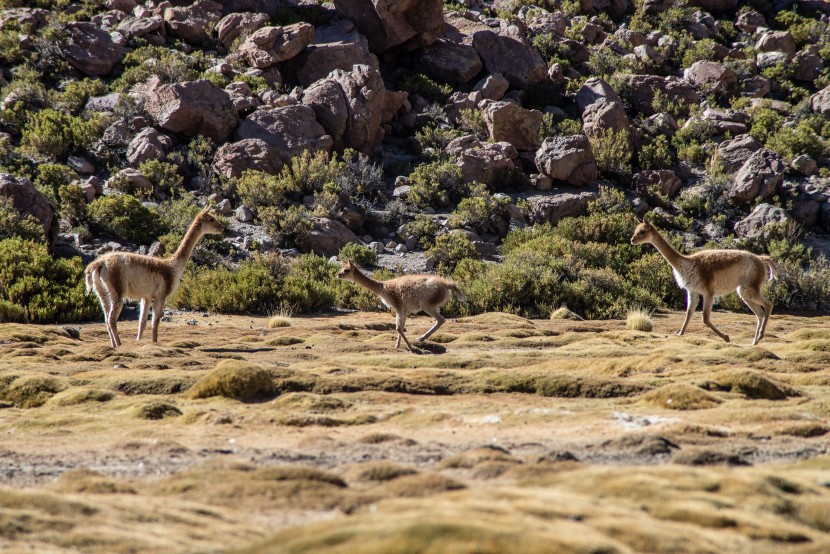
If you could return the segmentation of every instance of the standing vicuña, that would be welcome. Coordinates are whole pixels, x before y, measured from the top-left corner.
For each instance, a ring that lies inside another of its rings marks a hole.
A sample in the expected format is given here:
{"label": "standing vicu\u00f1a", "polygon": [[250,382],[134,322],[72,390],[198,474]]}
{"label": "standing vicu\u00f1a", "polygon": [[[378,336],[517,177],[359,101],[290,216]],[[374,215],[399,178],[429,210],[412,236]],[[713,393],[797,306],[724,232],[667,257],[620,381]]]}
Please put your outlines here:
{"label": "standing vicu\u00f1a", "polygon": [[395,347],[399,348],[402,337],[411,353],[412,346],[404,334],[407,315],[416,314],[422,311],[434,318],[436,322],[427,332],[417,339],[416,343],[427,339],[445,322],[445,318],[441,315],[440,310],[450,299],[453,294],[461,303],[466,302],[464,295],[453,281],[438,276],[428,275],[407,275],[384,281],[375,280],[363,274],[350,260],[345,260],[338,274],[338,278],[354,282],[366,288],[380,297],[381,301],[396,313],[396,330],[398,335]]}
{"label": "standing vicu\u00f1a", "polygon": [[644,221],[636,227],[631,240],[632,244],[652,243],[672,267],[675,279],[680,287],[687,290],[687,309],[684,322],[677,335],[684,334],[692,314],[697,307],[699,296],[703,295],[703,322],[728,343],[730,339],[709,321],[714,298],[736,290],[739,295],[756,316],[756,329],[753,345],[757,344],[764,335],[766,325],[774,304],[763,296],[760,289],[767,277],[767,267],[770,280],[777,276],[777,269],[773,260],[767,256],[759,256],[747,251],[737,250],[703,250],[690,255],[683,255],[673,248],[648,221]]}
{"label": "standing vicu\u00f1a", "polygon": [[162,259],[133,253],[115,252],[104,254],[88,265],[85,273],[87,294],[94,290],[102,306],[112,347],[118,347],[121,343],[117,329],[117,321],[126,299],[141,300],[141,305],[137,339],[141,339],[147,320],[149,306],[152,302],[153,314],[152,342],[157,342],[158,330],[166,300],[177,290],[186,265],[198,240],[206,234],[218,234],[223,232],[223,225],[210,214],[208,206],[196,216],[177,250],[171,257]]}

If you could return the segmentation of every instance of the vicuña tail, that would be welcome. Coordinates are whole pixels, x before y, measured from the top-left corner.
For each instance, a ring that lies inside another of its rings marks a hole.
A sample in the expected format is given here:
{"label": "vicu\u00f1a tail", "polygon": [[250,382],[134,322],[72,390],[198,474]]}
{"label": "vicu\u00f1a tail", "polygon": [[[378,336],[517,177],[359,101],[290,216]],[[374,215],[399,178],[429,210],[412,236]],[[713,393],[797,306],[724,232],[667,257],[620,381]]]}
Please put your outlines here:
{"label": "vicu\u00f1a tail", "polygon": [[98,261],[94,261],[86,268],[85,275],[85,294],[88,295],[94,290],[94,281],[98,279],[102,264]]}
{"label": "vicu\u00f1a tail", "polygon": [[771,257],[767,256],[760,256],[760,259],[769,270],[769,280],[773,280],[779,276],[778,268],[775,262]]}

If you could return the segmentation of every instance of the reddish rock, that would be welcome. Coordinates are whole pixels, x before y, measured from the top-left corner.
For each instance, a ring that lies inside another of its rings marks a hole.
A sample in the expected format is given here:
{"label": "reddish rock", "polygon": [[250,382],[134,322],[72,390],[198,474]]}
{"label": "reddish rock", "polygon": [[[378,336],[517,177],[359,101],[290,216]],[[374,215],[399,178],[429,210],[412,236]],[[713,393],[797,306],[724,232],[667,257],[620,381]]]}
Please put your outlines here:
{"label": "reddish rock", "polygon": [[440,39],[423,50],[419,60],[420,65],[428,76],[437,80],[450,83],[465,83],[476,77],[482,70],[483,64],[475,48],[471,46],[455,43],[445,39]]}
{"label": "reddish rock", "polygon": [[682,187],[682,180],[671,170],[663,169],[661,170],[645,170],[638,173],[634,176],[633,180],[635,188],[642,193],[657,190],[662,194],[670,198],[676,196]]}
{"label": "reddish rock", "polygon": [[266,25],[270,22],[270,18],[265,13],[245,13],[231,13],[222,18],[216,26],[215,31],[219,40],[226,48],[230,48],[233,43],[238,39],[243,40],[255,31]]}
{"label": "reddish rock", "polygon": [[71,65],[86,75],[96,77],[109,75],[117,64],[122,60],[127,51],[123,47],[114,43],[110,34],[89,22],[73,22],[66,25],[64,33],[65,42],[60,48],[60,55]]}
{"label": "reddish rock", "polygon": [[256,31],[247,37],[240,47],[239,52],[245,59],[250,66],[257,68],[267,68],[292,58],[299,54],[304,48],[310,44],[314,37],[314,27],[307,23],[300,23],[284,27],[264,27]]}
{"label": "reddish rock", "polygon": [[462,172],[462,178],[466,183],[476,182],[491,185],[500,172],[516,168],[513,160],[518,158],[518,151],[508,142],[482,144],[475,140],[459,152],[457,163]]}
{"label": "reddish rock", "polygon": [[787,55],[788,59],[792,59],[796,52],[796,46],[793,38],[789,31],[770,31],[763,34],[757,41],[755,47],[759,52],[769,52],[778,51],[783,52]]}
{"label": "reddish rock", "polygon": [[212,166],[214,172],[227,178],[235,178],[241,176],[245,170],[255,170],[277,175],[283,166],[283,162],[277,150],[261,139],[244,139],[244,140],[223,144],[216,152]]}
{"label": "reddish rock", "polygon": [[406,50],[414,50],[431,44],[441,36],[444,23],[442,0],[334,0],[335,8],[343,18],[353,21],[362,34],[368,38],[370,50],[378,55],[394,47],[400,47]]}
{"label": "reddish rock", "polygon": [[779,155],[773,151],[763,148],[751,155],[738,172],[735,177],[729,192],[730,197],[734,202],[748,203],[754,201],[757,197],[768,198],[776,194],[783,178],[786,167]]}
{"label": "reddish rock", "polygon": [[531,110],[525,109],[512,102],[484,100],[480,105],[482,115],[492,142],[507,142],[511,144],[518,150],[526,151],[538,149],[539,144],[539,131],[542,120],[542,113],[537,110]]}
{"label": "reddish rock", "polygon": [[706,91],[711,91],[716,94],[723,95],[733,94],[737,88],[737,76],[733,70],[722,64],[710,61],[697,61],[688,68],[684,69],[684,78],[694,85]]}
{"label": "reddish rock", "polygon": [[739,170],[751,155],[762,148],[762,144],[749,134],[737,136],[733,139],[721,142],[716,151],[716,160],[722,169],[729,173],[733,173]]}
{"label": "reddish rock", "polygon": [[828,86],[811,96],[810,101],[810,105],[813,112],[819,114],[830,114],[830,86]]}
{"label": "reddish rock", "polygon": [[635,110],[647,116],[656,113],[653,105],[654,99],[658,90],[665,99],[679,105],[683,115],[688,114],[689,107],[699,103],[700,99],[694,88],[685,80],[674,77],[662,77],[650,75],[626,75],[622,78],[631,91],[631,103]]}
{"label": "reddish rock", "polygon": [[547,138],[537,152],[535,160],[540,172],[556,180],[565,182],[575,185],[583,185],[597,178],[598,172],[588,138],[584,135],[572,135]]}
{"label": "reddish rock", "polygon": [[170,35],[190,44],[201,46],[208,46],[210,42],[209,29],[220,20],[222,12],[222,5],[212,0],[198,0],[188,6],[167,8],[164,12],[164,19]]}
{"label": "reddish rock", "polygon": [[304,87],[308,87],[317,81],[325,78],[333,71],[337,69],[349,71],[356,65],[360,64],[369,66],[375,69],[379,69],[379,63],[377,57],[370,52],[367,38],[357,32],[353,23],[347,19],[316,28],[312,43],[286,64],[287,71],[295,73],[298,80]]}
{"label": "reddish rock", "polygon": [[161,159],[165,157],[167,152],[173,145],[170,138],[160,133],[155,129],[151,127],[147,127],[137,134],[128,145],[126,156],[129,163],[133,166],[137,166],[143,162],[150,159]]}
{"label": "reddish rock", "polygon": [[58,223],[48,201],[29,180],[9,174],[0,173],[0,197],[10,198],[13,208],[22,214],[27,214],[32,216],[41,224],[46,242],[51,245],[57,236],[58,230]]}
{"label": "reddish rock", "polygon": [[298,238],[297,245],[302,252],[313,253],[327,257],[337,255],[344,246],[349,243],[362,243],[355,233],[338,221],[325,218],[314,218],[314,227],[312,231]]}
{"label": "reddish rock", "polygon": [[314,112],[310,107],[303,105],[293,105],[270,109],[260,109],[254,112],[242,121],[235,134],[236,140],[253,139],[260,139],[276,149],[282,161],[287,162],[292,157],[306,150],[315,151],[324,150],[330,153],[333,142],[332,138],[316,120]]}
{"label": "reddish rock", "polygon": [[228,93],[206,80],[200,80],[160,86],[149,91],[144,108],[147,113],[159,127],[168,131],[183,134],[187,136],[204,135],[219,143],[225,142],[229,137],[238,123],[238,119]]}

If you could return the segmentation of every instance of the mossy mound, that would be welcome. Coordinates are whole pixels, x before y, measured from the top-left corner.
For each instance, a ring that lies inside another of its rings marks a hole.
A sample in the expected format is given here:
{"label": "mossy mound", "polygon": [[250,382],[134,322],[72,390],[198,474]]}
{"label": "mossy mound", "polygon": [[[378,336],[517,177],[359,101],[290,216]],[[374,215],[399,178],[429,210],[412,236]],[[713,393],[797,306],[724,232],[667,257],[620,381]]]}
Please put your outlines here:
{"label": "mossy mound", "polygon": [[53,396],[67,388],[66,383],[54,377],[47,375],[30,375],[17,378],[0,390],[0,400],[11,402],[18,408],[35,408],[41,406]]}
{"label": "mossy mound", "polygon": [[352,479],[362,482],[385,482],[394,480],[404,476],[417,474],[419,472],[412,468],[386,461],[381,460],[361,464],[352,469],[349,474]]}
{"label": "mossy mound", "polygon": [[756,362],[766,360],[779,360],[780,357],[766,349],[759,346],[756,346],[742,351],[737,354],[738,357],[749,362]]}
{"label": "mossy mound", "polygon": [[72,387],[56,394],[45,403],[50,406],[63,407],[96,402],[100,403],[107,402],[113,399],[115,395],[110,391],[100,389],[81,387]]}
{"label": "mossy mound", "polygon": [[177,417],[182,415],[181,410],[174,405],[164,402],[153,402],[132,407],[130,410],[132,416],[140,419],[153,420],[158,420],[170,417]]}
{"label": "mossy mound", "polygon": [[698,387],[683,383],[676,383],[663,386],[644,394],[642,398],[645,402],[667,409],[682,410],[694,410],[711,408],[716,406],[722,402],[713,395]]}
{"label": "mossy mound", "polygon": [[790,396],[797,396],[797,392],[783,385],[775,383],[761,374],[751,371],[733,371],[717,376],[713,380],[715,389],[739,393],[750,399],[783,400]]}
{"label": "mossy mound", "polygon": [[303,411],[313,413],[324,413],[340,411],[348,408],[350,404],[336,397],[328,395],[320,395],[308,393],[288,393],[279,398],[276,402],[277,407],[290,409],[294,411]]}
{"label": "mossy mound", "polygon": [[223,360],[211,372],[195,383],[188,392],[188,397],[195,399],[221,396],[247,402],[261,401],[273,397],[275,393],[275,386],[271,374],[264,369],[257,365],[235,360]]}

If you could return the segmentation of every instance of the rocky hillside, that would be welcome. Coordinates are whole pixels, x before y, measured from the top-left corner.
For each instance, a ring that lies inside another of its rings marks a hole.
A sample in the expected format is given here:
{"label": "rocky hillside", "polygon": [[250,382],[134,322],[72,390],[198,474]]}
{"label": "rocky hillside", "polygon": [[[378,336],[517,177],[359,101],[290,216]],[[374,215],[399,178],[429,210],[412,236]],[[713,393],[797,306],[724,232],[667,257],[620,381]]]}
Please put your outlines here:
{"label": "rocky hillside", "polygon": [[[211,199],[229,224],[226,236],[199,249],[191,280],[176,302],[183,307],[229,311],[305,310],[367,306],[336,285],[324,259],[302,256],[300,269],[271,254],[334,256],[345,251],[365,263],[396,269],[452,273],[472,291],[470,310],[504,309],[528,315],[546,315],[563,302],[588,316],[616,316],[633,304],[656,307],[681,303],[666,266],[654,252],[625,245],[636,215],[649,212],[683,249],[717,245],[767,252],[780,262],[784,282],[770,293],[782,309],[820,311],[830,308],[823,233],[830,228],[830,4],[819,0],[787,1],[522,0],[402,1],[339,0],[333,3],[250,0],[155,1],[115,0],[1,1],[0,27],[0,173],[0,320],[42,321],[92,318],[97,307],[82,297],[78,276],[85,260],[112,249],[156,253],[175,247],[198,205]],[[251,275],[318,282],[332,290],[264,290]],[[229,301],[217,297],[235,285],[252,297],[277,294],[279,300]]]}

